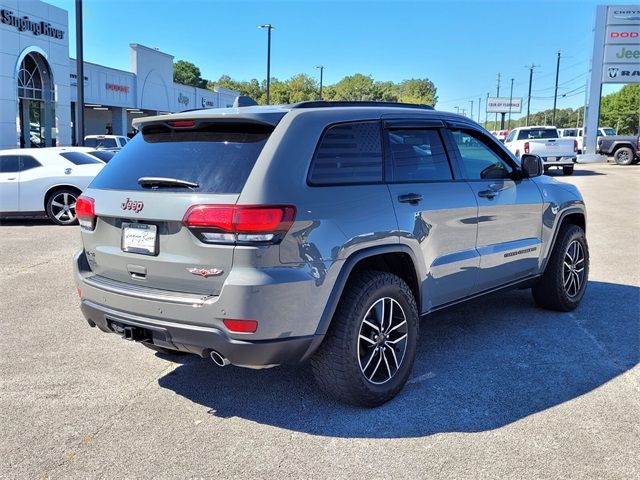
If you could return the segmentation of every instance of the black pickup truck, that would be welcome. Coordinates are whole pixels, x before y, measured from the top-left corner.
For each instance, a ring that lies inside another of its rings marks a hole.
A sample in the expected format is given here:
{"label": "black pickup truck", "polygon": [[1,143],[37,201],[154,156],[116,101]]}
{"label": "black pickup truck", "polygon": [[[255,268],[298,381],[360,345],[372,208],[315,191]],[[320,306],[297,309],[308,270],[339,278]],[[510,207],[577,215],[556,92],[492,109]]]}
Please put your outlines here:
{"label": "black pickup truck", "polygon": [[630,165],[639,161],[640,159],[639,153],[640,149],[640,137],[636,136],[624,136],[616,135],[614,136],[606,136],[598,138],[598,153],[614,157],[615,162],[619,165]]}

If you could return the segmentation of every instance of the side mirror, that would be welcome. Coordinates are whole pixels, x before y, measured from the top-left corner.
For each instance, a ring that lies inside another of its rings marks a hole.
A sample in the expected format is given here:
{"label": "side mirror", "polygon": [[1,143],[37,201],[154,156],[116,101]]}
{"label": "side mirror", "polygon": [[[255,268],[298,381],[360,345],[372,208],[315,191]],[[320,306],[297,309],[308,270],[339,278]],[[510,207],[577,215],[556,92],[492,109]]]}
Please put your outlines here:
{"label": "side mirror", "polygon": [[523,154],[521,157],[521,170],[524,178],[529,178],[536,177],[542,175],[544,170],[542,158],[540,156],[531,154]]}

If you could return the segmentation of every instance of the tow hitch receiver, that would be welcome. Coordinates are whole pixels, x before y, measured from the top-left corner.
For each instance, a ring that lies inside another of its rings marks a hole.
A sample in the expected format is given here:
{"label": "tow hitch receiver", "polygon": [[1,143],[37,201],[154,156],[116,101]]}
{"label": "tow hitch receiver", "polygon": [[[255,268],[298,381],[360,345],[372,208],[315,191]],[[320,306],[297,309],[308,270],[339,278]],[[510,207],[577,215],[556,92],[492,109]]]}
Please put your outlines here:
{"label": "tow hitch receiver", "polygon": [[145,329],[139,327],[129,326],[114,322],[111,322],[111,327],[115,333],[120,334],[124,339],[132,341],[151,341],[152,337],[150,333]]}

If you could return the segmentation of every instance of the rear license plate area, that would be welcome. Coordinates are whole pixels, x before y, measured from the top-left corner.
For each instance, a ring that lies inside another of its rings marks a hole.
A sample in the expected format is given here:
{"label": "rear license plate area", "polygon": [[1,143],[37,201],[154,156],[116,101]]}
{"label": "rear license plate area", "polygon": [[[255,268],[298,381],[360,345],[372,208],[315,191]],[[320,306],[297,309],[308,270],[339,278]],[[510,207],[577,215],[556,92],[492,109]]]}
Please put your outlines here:
{"label": "rear license plate area", "polygon": [[121,249],[125,252],[156,256],[158,253],[158,245],[157,226],[148,224],[123,222],[121,229]]}

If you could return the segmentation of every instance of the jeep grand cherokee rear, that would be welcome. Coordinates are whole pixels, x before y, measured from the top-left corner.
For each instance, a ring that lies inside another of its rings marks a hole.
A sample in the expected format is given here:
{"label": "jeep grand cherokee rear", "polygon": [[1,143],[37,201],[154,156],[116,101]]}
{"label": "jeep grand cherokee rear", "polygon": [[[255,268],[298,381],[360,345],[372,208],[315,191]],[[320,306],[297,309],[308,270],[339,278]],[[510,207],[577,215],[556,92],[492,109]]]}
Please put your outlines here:
{"label": "jeep grand cherokee rear", "polygon": [[315,379],[328,394],[355,405],[376,406],[394,397],[408,380],[416,354],[420,316],[480,295],[509,288],[531,287],[537,305],[565,312],[577,308],[586,290],[589,264],[584,203],[576,188],[542,175],[542,158],[524,154],[521,163],[477,124],[465,118],[420,106],[310,102],[292,106],[200,111],[137,120],[141,132],[103,170],[78,201],[77,210],[85,249],[76,255],[75,268],[84,314],[90,324],[164,352],[183,351],[211,357],[216,363],[260,368],[309,359]]}

